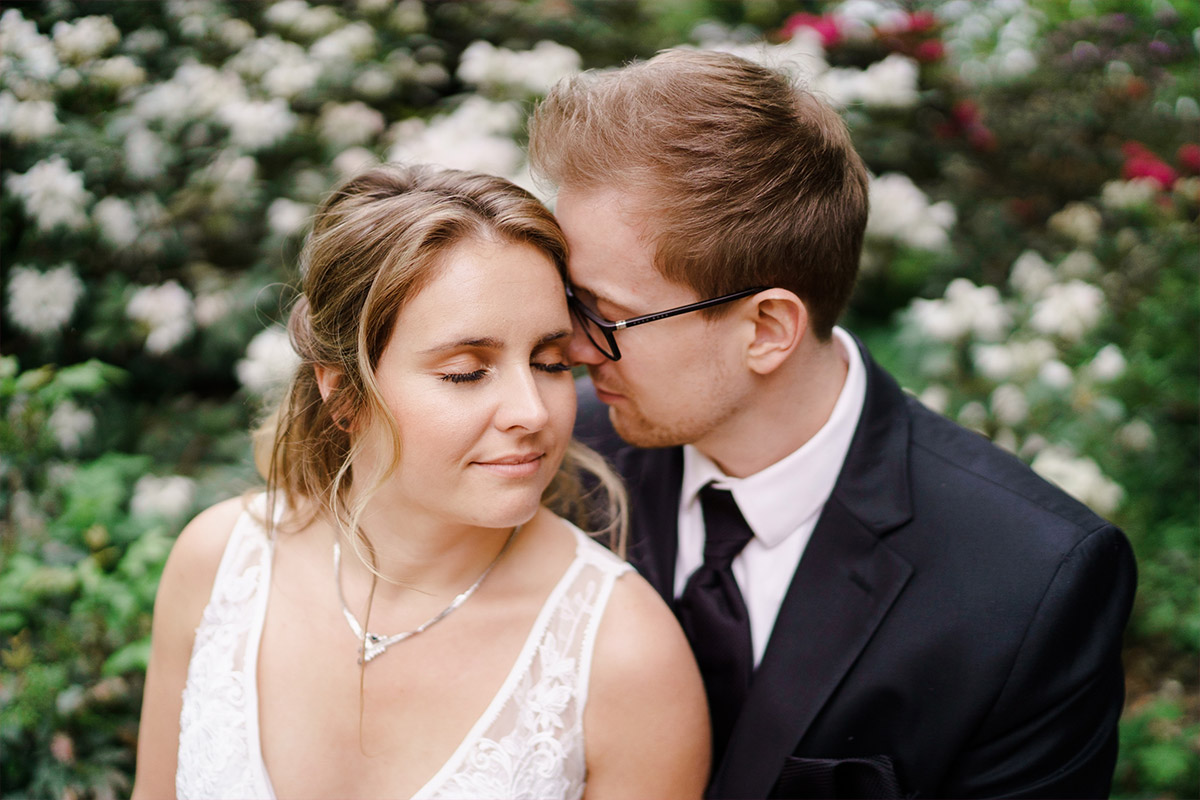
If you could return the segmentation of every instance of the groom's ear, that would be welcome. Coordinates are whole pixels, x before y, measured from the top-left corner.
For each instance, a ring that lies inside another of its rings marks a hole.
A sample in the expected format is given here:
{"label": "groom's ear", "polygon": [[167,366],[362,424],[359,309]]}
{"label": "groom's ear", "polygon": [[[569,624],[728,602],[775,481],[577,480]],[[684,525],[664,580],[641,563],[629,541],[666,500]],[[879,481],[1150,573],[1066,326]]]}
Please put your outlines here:
{"label": "groom's ear", "polygon": [[770,288],[752,296],[747,319],[753,326],[753,336],[746,350],[747,365],[755,374],[766,375],[772,373],[796,350],[803,338],[808,326],[808,315],[806,306],[798,296],[789,290],[778,288]]}

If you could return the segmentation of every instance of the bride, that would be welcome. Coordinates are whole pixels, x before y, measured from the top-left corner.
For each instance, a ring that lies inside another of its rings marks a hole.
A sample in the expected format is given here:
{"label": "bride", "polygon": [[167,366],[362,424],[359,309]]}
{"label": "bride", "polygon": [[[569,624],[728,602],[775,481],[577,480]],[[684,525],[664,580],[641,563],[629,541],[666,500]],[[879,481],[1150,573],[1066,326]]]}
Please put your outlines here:
{"label": "bride", "polygon": [[551,215],[527,193],[501,179],[452,171],[384,166],[357,177],[333,192],[320,207],[302,257],[303,291],[288,320],[292,341],[303,362],[259,444],[267,492],[248,500],[230,499],[199,514],[180,535],[165,568],[157,597],[133,797],[344,798],[390,797],[698,797],[707,781],[709,735],[703,688],[685,639],[658,595],[624,563],[547,506],[586,524],[603,516],[580,499],[579,486],[615,482],[599,458],[570,441],[576,398],[565,350],[572,331],[563,285],[566,245]]}

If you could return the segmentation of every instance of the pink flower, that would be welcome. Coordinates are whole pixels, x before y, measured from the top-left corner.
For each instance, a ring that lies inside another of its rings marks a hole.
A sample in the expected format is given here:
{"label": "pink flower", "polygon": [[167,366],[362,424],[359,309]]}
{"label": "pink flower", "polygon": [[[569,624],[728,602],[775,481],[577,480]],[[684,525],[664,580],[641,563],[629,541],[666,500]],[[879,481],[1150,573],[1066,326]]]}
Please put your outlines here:
{"label": "pink flower", "polygon": [[1189,143],[1181,146],[1177,152],[1176,157],[1178,163],[1182,171],[1194,175],[1200,175],[1200,145]]}
{"label": "pink flower", "polygon": [[51,740],[50,747],[51,753],[56,760],[63,764],[70,765],[74,763],[75,759],[75,751],[73,739],[65,732],[60,731],[55,733]]}
{"label": "pink flower", "polygon": [[830,48],[839,44],[842,38],[842,34],[837,22],[833,17],[815,15],[801,12],[792,15],[785,22],[781,32],[785,38],[790,38],[801,28],[810,28],[817,32],[820,36],[824,47]]}

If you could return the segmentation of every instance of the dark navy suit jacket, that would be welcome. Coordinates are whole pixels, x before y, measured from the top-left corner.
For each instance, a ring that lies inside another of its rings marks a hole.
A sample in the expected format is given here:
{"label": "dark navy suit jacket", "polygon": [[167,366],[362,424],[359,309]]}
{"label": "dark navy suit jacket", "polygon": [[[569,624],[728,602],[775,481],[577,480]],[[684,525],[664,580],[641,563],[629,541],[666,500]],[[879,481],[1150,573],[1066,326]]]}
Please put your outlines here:
{"label": "dark navy suit jacket", "polygon": [[[866,401],[847,458],[796,571],[722,763],[715,764],[709,796],[735,798],[843,796],[999,797],[1100,797],[1108,794],[1116,758],[1118,721],[1125,696],[1120,645],[1135,591],[1136,573],[1130,546],[1121,531],[1035,474],[1019,460],[908,397],[862,347],[867,375]],[[673,593],[682,448],[639,450],[618,440],[588,381],[581,381],[577,436],[606,455],[624,477],[631,495],[631,560],[669,603]]]}

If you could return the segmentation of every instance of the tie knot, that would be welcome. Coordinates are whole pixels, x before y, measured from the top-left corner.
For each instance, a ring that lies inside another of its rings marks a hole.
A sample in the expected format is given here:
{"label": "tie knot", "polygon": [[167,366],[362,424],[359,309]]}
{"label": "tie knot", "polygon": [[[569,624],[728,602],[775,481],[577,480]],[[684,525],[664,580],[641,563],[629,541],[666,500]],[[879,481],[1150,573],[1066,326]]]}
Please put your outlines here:
{"label": "tie knot", "polygon": [[754,535],[739,509],[730,491],[717,488],[710,484],[703,487],[699,493],[705,524],[704,564],[713,568],[726,569]]}

